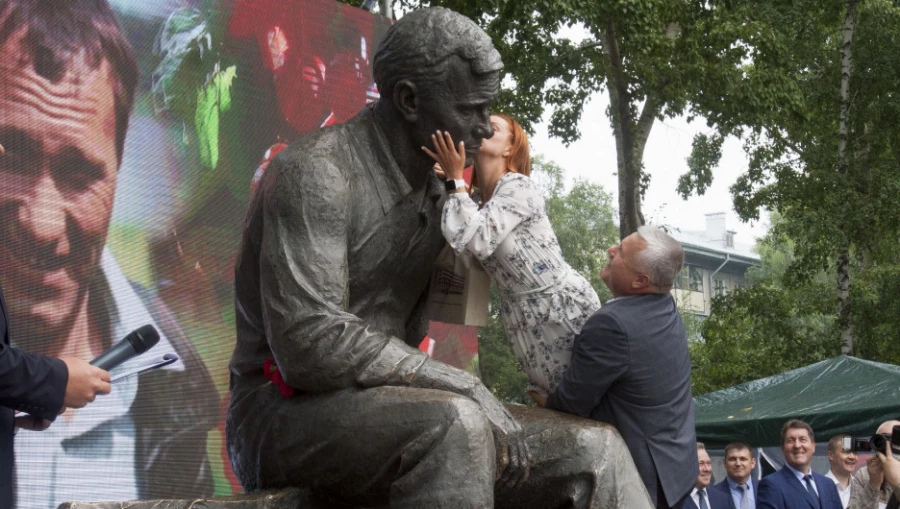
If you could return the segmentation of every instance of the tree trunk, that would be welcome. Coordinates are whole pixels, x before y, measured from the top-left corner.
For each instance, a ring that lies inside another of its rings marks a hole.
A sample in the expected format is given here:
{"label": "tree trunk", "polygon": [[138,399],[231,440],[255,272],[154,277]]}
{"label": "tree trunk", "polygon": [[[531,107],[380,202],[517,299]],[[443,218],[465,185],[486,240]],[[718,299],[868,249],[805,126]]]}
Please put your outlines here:
{"label": "tree trunk", "polygon": [[614,24],[610,22],[604,35],[604,53],[609,63],[608,88],[610,99],[610,113],[616,144],[617,155],[618,201],[620,228],[620,237],[623,239],[635,231],[643,222],[640,210],[640,196],[641,158],[643,151],[643,142],[639,155],[635,151],[635,124],[632,112],[632,98],[629,92],[616,37]]}
{"label": "tree trunk", "polygon": [[[850,84],[852,68],[852,42],[856,12],[859,0],[848,0],[846,4],[847,8],[842,29],[843,36],[841,50],[842,61],[841,68],[840,107],[838,142],[838,170],[845,179],[849,177],[849,163],[847,155],[847,146],[849,134],[850,112]],[[836,264],[837,277],[838,324],[841,335],[841,353],[847,355],[854,355],[852,325],[850,310],[850,286],[849,241],[845,233]],[[846,208],[848,200],[844,199],[842,208]]]}
{"label": "tree trunk", "polygon": [[850,311],[850,282],[849,259],[849,250],[845,247],[839,255],[837,262],[837,282],[838,310],[838,324],[841,335],[841,353],[845,355],[854,355],[853,343],[852,325]]}

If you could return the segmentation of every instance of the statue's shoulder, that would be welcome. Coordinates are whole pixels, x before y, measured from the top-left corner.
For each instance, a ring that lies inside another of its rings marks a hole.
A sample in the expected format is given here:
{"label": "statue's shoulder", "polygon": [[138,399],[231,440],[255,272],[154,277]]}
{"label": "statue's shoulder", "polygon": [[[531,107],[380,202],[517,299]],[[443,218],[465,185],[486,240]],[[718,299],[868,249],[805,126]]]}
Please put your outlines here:
{"label": "statue's shoulder", "polygon": [[348,181],[347,169],[353,167],[356,157],[352,140],[355,126],[352,120],[346,124],[330,126],[308,133],[291,142],[288,147],[275,156],[267,172],[272,173],[269,185],[286,193],[302,192],[306,190],[318,190],[325,186],[334,191],[344,187],[343,183]]}
{"label": "statue's shoulder", "polygon": [[307,167],[330,166],[352,157],[350,144],[354,125],[350,123],[330,126],[313,131],[302,136],[289,144],[288,148],[277,155],[276,160],[280,158],[282,165],[288,165],[300,167]]}

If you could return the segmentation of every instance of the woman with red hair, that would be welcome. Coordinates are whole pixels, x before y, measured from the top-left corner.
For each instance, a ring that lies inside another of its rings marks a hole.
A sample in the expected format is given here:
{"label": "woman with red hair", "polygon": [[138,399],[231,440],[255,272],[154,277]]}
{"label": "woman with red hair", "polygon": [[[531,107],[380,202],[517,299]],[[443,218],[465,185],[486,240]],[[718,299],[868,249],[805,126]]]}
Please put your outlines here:
{"label": "woman with red hair", "polygon": [[[484,140],[474,158],[473,188],[477,186],[480,197],[480,207],[460,183],[449,195],[443,210],[442,229],[446,240],[457,253],[473,255],[497,283],[501,298],[501,317],[514,353],[529,378],[528,392],[539,403],[556,388],[569,364],[574,338],[585,322],[600,306],[599,298],[588,282],[565,262],[557,239],[546,214],[544,202],[538,188],[530,178],[529,140],[519,123],[509,116],[496,114],[490,117],[494,135]],[[432,136],[435,151],[422,147],[441,167],[448,181],[462,179],[466,155],[464,142],[455,146],[449,133],[439,132]]]}

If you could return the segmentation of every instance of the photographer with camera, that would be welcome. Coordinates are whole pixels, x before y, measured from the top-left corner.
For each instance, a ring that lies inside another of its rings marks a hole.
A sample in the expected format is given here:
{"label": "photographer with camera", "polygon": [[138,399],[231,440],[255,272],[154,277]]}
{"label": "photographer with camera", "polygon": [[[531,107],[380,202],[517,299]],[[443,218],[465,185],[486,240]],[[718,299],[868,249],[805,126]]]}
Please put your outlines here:
{"label": "photographer with camera", "polygon": [[861,469],[853,479],[849,509],[900,509],[900,460],[900,420],[892,420],[884,423],[878,428],[875,435],[868,440],[852,439],[852,450],[871,450],[876,454],[869,458],[865,469]]}

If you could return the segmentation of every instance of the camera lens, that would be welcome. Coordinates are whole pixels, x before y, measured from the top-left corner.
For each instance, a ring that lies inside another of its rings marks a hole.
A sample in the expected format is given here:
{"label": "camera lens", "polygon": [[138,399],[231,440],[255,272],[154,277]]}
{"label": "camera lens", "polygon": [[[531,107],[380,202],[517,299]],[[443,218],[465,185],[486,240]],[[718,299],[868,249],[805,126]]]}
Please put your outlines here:
{"label": "camera lens", "polygon": [[880,434],[876,434],[870,438],[870,442],[872,450],[880,452],[884,452],[887,444],[887,440],[886,437]]}

